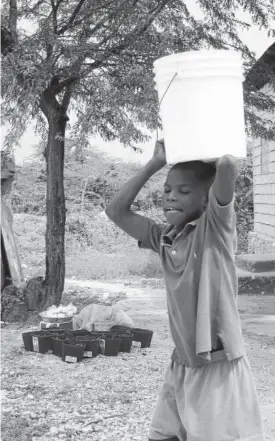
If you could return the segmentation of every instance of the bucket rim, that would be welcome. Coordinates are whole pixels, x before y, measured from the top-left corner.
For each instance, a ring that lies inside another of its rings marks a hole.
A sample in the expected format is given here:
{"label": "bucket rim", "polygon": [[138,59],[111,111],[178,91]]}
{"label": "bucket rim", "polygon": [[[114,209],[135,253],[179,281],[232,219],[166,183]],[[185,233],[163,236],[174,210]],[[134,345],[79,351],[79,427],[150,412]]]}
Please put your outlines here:
{"label": "bucket rim", "polygon": [[241,55],[238,51],[234,50],[222,49],[204,49],[200,50],[188,51],[166,55],[166,56],[159,58],[154,61],[154,66],[158,66],[162,64],[171,64],[176,62],[174,61],[180,62],[186,60],[201,60],[205,61],[211,58],[214,60],[221,60],[230,59],[237,62],[243,61]]}
{"label": "bucket rim", "polygon": [[[178,73],[180,74],[176,76],[174,80],[175,82],[180,81],[187,79],[204,78],[215,78],[215,80],[219,77],[222,81],[225,78],[237,79],[242,82],[246,79],[245,78],[243,72],[220,72],[222,71],[216,72],[197,72],[193,71],[195,72],[182,73]],[[165,74],[160,74],[155,76],[154,82],[158,85],[163,84],[168,84],[171,79],[172,73],[169,75]]]}

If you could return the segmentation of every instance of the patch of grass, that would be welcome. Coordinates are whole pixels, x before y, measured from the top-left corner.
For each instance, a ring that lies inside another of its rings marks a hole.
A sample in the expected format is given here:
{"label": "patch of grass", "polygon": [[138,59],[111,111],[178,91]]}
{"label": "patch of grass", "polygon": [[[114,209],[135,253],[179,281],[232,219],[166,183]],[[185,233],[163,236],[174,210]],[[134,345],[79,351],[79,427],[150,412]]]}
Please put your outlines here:
{"label": "patch of grass", "polygon": [[41,216],[36,216],[32,214],[14,214],[13,228],[20,257],[21,263],[27,266],[23,271],[25,278],[34,277],[43,274],[45,271],[45,237],[46,219]]}
{"label": "patch of grass", "polygon": [[[148,250],[140,250],[135,240],[129,237],[112,223],[104,217],[100,222],[96,217],[86,218],[84,237],[77,231],[67,231],[66,236],[66,277],[76,277],[82,279],[101,279],[108,280],[116,278],[124,278],[136,276],[141,277],[159,277],[162,275],[158,256],[154,253]],[[25,278],[34,277],[45,274],[45,235],[46,221],[44,217],[27,214],[14,214],[14,230],[21,260],[22,263],[28,267],[23,270]],[[87,235],[91,240],[91,244],[87,246]],[[153,212],[152,217],[158,217]],[[80,230],[83,231],[83,225]]]}
{"label": "patch of grass", "polygon": [[9,412],[8,416],[3,417],[1,423],[1,437],[2,441],[9,441],[13,440],[20,441],[31,441],[34,431],[32,422],[25,418],[18,415],[11,415]]}
{"label": "patch of grass", "polygon": [[141,277],[159,277],[162,275],[158,256],[153,255],[150,251],[145,251],[136,249],[138,250],[126,250],[122,253],[111,254],[88,251],[80,253],[76,256],[67,256],[66,276],[70,278],[74,276],[81,279],[101,279],[105,280],[118,279],[136,276]]}
{"label": "patch of grass", "polygon": [[77,307],[79,311],[86,306],[92,303],[96,304],[107,305],[114,305],[120,301],[125,300],[127,296],[125,292],[119,292],[110,294],[107,299],[103,299],[103,294],[102,290],[96,290],[85,289],[81,288],[76,290],[70,289],[65,291],[62,300],[63,305],[69,304],[71,302]]}

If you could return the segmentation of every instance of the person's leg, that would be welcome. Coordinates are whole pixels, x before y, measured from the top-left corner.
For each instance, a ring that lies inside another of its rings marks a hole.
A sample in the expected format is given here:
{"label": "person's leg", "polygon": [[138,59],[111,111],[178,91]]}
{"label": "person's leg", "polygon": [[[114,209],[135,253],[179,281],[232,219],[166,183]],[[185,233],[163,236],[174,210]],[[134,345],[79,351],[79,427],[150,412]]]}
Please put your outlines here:
{"label": "person's leg", "polygon": [[[157,399],[155,410],[152,419],[148,437],[150,441],[186,441],[186,432],[180,420],[175,396],[174,362],[172,360],[166,372],[163,384]],[[184,370],[183,366],[180,367]]]}
{"label": "person's leg", "polygon": [[7,257],[4,243],[2,233],[1,231],[1,292],[3,291],[5,287],[9,285],[11,283],[10,280],[11,278],[9,266]]}
{"label": "person's leg", "polygon": [[[258,401],[253,378],[246,356],[229,362],[223,361],[212,363],[196,368],[186,368],[184,386],[184,397],[180,388],[176,395],[180,418],[187,432],[187,441],[201,441],[202,439],[214,441],[263,441],[264,438]],[[183,407],[179,403],[183,401],[187,404]]]}

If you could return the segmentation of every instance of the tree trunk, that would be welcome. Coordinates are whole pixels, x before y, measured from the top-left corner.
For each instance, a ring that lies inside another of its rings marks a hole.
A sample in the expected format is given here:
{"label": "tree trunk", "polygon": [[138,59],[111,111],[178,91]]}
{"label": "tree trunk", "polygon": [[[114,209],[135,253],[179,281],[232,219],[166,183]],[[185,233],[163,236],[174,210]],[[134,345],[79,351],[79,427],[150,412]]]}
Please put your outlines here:
{"label": "tree trunk", "polygon": [[49,129],[48,142],[46,154],[47,174],[47,196],[46,200],[47,212],[46,237],[46,274],[45,278],[46,296],[46,306],[55,305],[60,304],[64,288],[65,274],[65,249],[64,245],[65,235],[65,224],[66,216],[64,186],[64,146],[66,125],[68,118],[63,115],[57,115],[56,112],[51,112],[48,117]]}

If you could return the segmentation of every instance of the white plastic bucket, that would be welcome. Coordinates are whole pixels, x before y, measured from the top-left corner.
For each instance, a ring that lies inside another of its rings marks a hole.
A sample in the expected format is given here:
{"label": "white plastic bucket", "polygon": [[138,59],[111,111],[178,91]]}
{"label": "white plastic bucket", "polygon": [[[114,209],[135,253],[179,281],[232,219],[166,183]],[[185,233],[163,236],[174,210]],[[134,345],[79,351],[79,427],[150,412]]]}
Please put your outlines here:
{"label": "white plastic bucket", "polygon": [[162,121],[166,152],[167,163],[172,165],[181,162],[185,162],[194,160],[213,161],[227,153],[239,158],[247,157],[242,83],[243,79],[241,57],[236,51],[222,50],[201,50],[170,55],[159,59],[154,62],[155,81],[160,103],[160,113]]}

